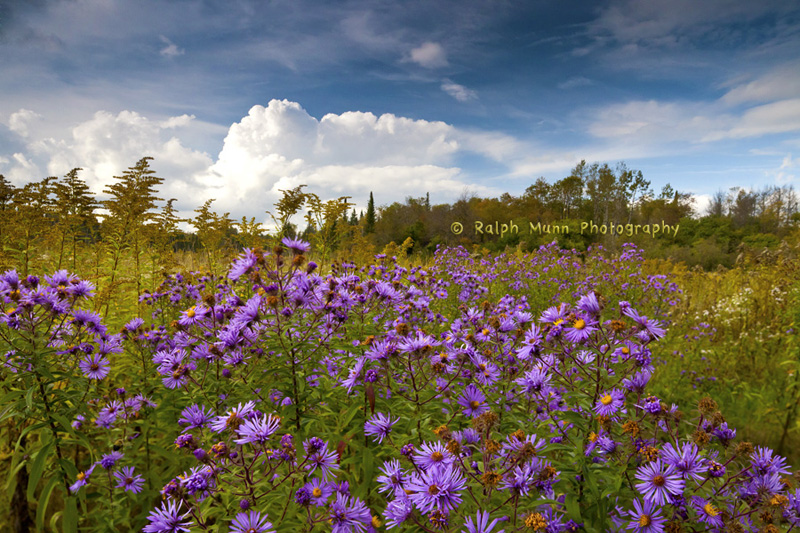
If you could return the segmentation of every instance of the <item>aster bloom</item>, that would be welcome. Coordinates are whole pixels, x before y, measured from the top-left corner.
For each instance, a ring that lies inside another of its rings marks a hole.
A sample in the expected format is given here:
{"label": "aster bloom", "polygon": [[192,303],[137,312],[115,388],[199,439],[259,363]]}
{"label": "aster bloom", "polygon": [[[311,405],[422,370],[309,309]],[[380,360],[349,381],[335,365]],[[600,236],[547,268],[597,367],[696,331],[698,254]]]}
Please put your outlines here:
{"label": "aster bloom", "polygon": [[543,367],[539,366],[525,373],[522,377],[513,381],[522,388],[522,392],[528,396],[533,398],[545,396],[547,392],[551,389],[550,385],[551,377]]}
{"label": "aster bloom", "polygon": [[246,248],[243,253],[232,263],[228,276],[232,281],[236,281],[243,275],[247,274],[255,268],[259,259],[252,249]]}
{"label": "aster bloom", "polygon": [[382,443],[382,440],[389,435],[393,426],[400,420],[399,416],[396,420],[392,421],[391,417],[379,412],[372,416],[365,424],[365,435],[374,435],[373,441],[375,442]]}
{"label": "aster bloom", "polygon": [[485,395],[473,384],[469,384],[465,389],[463,393],[458,399],[458,404],[465,408],[461,412],[467,416],[476,417],[489,410],[489,406],[487,405]]}
{"label": "aster bloom", "polygon": [[161,508],[152,511],[148,517],[150,523],[143,528],[143,533],[190,533],[191,519],[186,520],[190,513],[188,510],[185,514],[180,514],[181,502],[177,502],[170,500],[162,502]]}
{"label": "aster bloom", "polygon": [[107,358],[98,353],[90,355],[80,361],[79,366],[86,377],[90,379],[101,380],[105,378],[110,372],[110,364]]}
{"label": "aster bloom", "polygon": [[117,488],[122,488],[127,491],[130,491],[136,494],[141,492],[144,482],[144,478],[140,475],[133,475],[134,467],[128,467],[123,467],[114,473],[114,475],[118,481]]}
{"label": "aster bloom", "polygon": [[706,460],[699,455],[699,449],[695,443],[691,442],[687,442],[679,449],[673,446],[672,443],[666,443],[661,450],[661,455],[664,460],[664,462],[674,467],[676,472],[685,480],[693,478],[697,481],[702,481],[704,477],[703,474],[709,469],[706,464]]}
{"label": "aster bloom", "polygon": [[284,237],[281,242],[285,246],[289,249],[295,254],[299,255],[308,252],[310,249],[310,243],[300,240]]}
{"label": "aster bloom", "polygon": [[387,529],[390,529],[400,525],[406,521],[413,511],[413,505],[410,499],[404,494],[401,497],[400,495],[394,500],[389,502],[384,512],[384,516],[386,519],[386,525]]}
{"label": "aster bloom", "polygon": [[272,524],[267,520],[268,516],[265,514],[262,518],[261,513],[255,511],[251,511],[248,513],[239,513],[231,524],[230,533],[275,533],[275,530],[270,530]]}
{"label": "aster bloom", "polygon": [[494,519],[490,524],[489,522],[490,514],[485,511],[478,511],[475,520],[473,521],[472,517],[467,517],[464,525],[467,529],[462,531],[461,533],[504,533],[504,529],[495,532],[493,529],[498,523],[498,519]]}
{"label": "aster bloom", "polygon": [[334,484],[329,482],[324,481],[318,478],[314,478],[302,488],[308,491],[310,503],[321,508],[325,506],[329,497],[334,493]]}
{"label": "aster bloom", "polygon": [[108,454],[104,454],[101,458],[100,463],[103,468],[107,470],[111,469],[119,459],[125,456],[122,452],[117,451],[113,451]]}
{"label": "aster bloom", "polygon": [[637,499],[633,501],[634,509],[627,512],[631,519],[626,529],[641,533],[662,533],[664,529],[665,518],[661,515],[661,510],[648,500],[642,502]]}
{"label": "aster bloom", "polygon": [[459,505],[462,500],[460,493],[465,487],[465,480],[459,471],[448,466],[447,468],[432,468],[412,478],[407,485],[408,490],[412,493],[408,496],[418,509],[426,514],[436,510],[444,513],[448,513]]}
{"label": "aster bloom", "polygon": [[751,455],[751,464],[755,472],[760,475],[771,474],[788,475],[791,471],[787,464],[785,458],[777,455],[773,455],[773,451],[769,448],[758,446]]}
{"label": "aster bloom", "polygon": [[336,460],[336,453],[323,449],[307,456],[305,468],[310,475],[319,467],[323,479],[326,480],[332,476],[332,470],[337,470],[339,466]]}
{"label": "aster bloom", "polygon": [[78,473],[76,482],[70,486],[70,492],[74,493],[87,484],[90,476],[92,473],[97,463],[93,463],[86,471]]}
{"label": "aster bloom", "polygon": [[181,417],[178,421],[178,425],[185,426],[183,431],[184,433],[192,429],[203,427],[211,421],[213,417],[213,411],[209,410],[203,405],[194,404],[184,409],[181,413]]}
{"label": "aster bloom", "polygon": [[589,316],[578,315],[575,320],[570,323],[563,336],[569,341],[575,343],[581,343],[588,339],[593,332],[597,331],[596,324]]}
{"label": "aster bloom", "polygon": [[370,511],[360,499],[350,497],[337,492],[335,501],[330,505],[329,514],[329,520],[333,527],[331,533],[340,533],[363,532],[367,530],[367,525],[371,525],[372,519]]}
{"label": "aster bloom", "polygon": [[622,313],[635,321],[638,325],[642,334],[640,337],[643,341],[647,341],[661,338],[665,335],[666,331],[658,321],[652,320],[646,316],[640,315],[634,308],[627,308]]}
{"label": "aster bloom", "polygon": [[611,416],[617,413],[620,409],[624,407],[625,399],[624,393],[618,389],[612,389],[614,390],[602,394],[595,404],[594,411],[597,415],[604,416]]}
{"label": "aster bloom", "polygon": [[719,509],[708,500],[700,497],[695,496],[691,498],[692,506],[696,512],[698,518],[701,522],[713,527],[719,528],[723,528],[723,521]]}
{"label": "aster bloom", "polygon": [[660,459],[654,461],[637,469],[636,479],[642,482],[635,485],[646,501],[654,503],[658,505],[665,505],[668,501],[668,496],[681,494],[684,489],[684,482],[676,472],[673,466],[664,464]]}
{"label": "aster bloom", "polygon": [[196,306],[192,306],[182,312],[181,317],[178,319],[178,323],[183,326],[191,326],[203,321],[210,313],[210,308],[200,305]]}
{"label": "aster bloom", "polygon": [[380,470],[382,474],[376,478],[379,485],[378,492],[390,492],[396,496],[404,494],[404,484],[409,480],[409,476],[403,470],[399,461],[395,460],[385,461]]}
{"label": "aster bloom", "polygon": [[420,450],[415,453],[413,459],[415,464],[423,470],[428,470],[433,468],[448,467],[455,461],[455,457],[448,451],[442,442],[437,441],[435,442],[425,442],[421,445]]}
{"label": "aster bloom", "polygon": [[218,417],[210,425],[210,429],[216,433],[220,433],[227,429],[234,431],[238,429],[241,424],[250,416],[255,407],[255,403],[252,400],[242,405],[240,402],[236,408],[228,410],[226,414]]}
{"label": "aster bloom", "polygon": [[269,415],[263,415],[245,421],[242,425],[238,427],[237,432],[240,438],[233,441],[239,444],[254,443],[263,444],[267,442],[272,435],[276,432],[280,425],[280,418]]}

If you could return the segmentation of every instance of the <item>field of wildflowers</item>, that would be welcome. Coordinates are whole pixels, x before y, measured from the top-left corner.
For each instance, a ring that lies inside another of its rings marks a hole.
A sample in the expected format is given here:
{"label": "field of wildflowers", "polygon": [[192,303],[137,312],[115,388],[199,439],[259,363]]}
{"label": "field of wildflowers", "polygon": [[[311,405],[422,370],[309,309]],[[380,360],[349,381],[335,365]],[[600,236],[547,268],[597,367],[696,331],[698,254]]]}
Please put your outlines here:
{"label": "field of wildflowers", "polygon": [[[797,304],[754,307],[751,299],[763,293],[754,274],[747,291],[737,282],[719,284],[720,293],[711,303],[688,298],[691,272],[659,273],[632,244],[613,258],[600,248],[581,254],[546,245],[533,254],[472,255],[462,248],[441,248],[428,266],[411,266],[380,254],[371,266],[340,262],[320,276],[304,241],[285,239],[272,250],[246,249],[222,276],[194,273],[170,275],[156,291],[142,293],[143,317],[131,317],[119,331],[110,331],[92,308],[93,285],[63,270],[41,278],[8,271],[0,279],[4,310],[0,317],[2,438],[7,449],[7,510],[2,530],[191,532],[433,531],[477,533],[591,531],[788,531],[800,523],[800,494],[786,458],[771,449],[744,440],[713,398],[730,390],[738,372],[770,372],[788,360],[726,360],[722,347],[794,335],[784,327]],[[781,375],[750,380],[746,393],[774,407],[785,427],[777,447],[788,449],[794,435],[797,367],[787,363]],[[777,285],[768,283],[772,301],[797,299],[792,276]],[[751,320],[776,322],[775,330],[753,329]],[[780,398],[765,393],[783,385]],[[757,318],[739,317],[744,308]]]}

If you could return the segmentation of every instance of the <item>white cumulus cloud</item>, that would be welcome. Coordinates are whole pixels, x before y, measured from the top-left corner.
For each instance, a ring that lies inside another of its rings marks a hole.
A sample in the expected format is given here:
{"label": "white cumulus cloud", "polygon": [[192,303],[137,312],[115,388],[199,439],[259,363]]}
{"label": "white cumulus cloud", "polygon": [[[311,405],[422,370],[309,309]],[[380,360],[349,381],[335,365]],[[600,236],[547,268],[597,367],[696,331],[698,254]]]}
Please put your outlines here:
{"label": "white cumulus cloud", "polygon": [[446,53],[444,49],[440,44],[432,42],[426,42],[410,51],[410,61],[416,63],[425,68],[432,69],[446,67],[448,64]]}

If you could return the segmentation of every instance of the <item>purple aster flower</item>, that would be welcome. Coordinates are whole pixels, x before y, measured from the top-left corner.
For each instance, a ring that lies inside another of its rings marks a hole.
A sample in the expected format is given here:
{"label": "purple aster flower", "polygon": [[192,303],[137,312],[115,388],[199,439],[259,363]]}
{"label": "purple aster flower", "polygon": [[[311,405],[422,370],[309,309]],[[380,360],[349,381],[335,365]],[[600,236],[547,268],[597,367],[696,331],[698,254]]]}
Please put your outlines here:
{"label": "purple aster flower", "polygon": [[400,525],[406,521],[413,511],[413,505],[410,499],[404,494],[387,504],[384,514],[387,529],[390,529]]}
{"label": "purple aster flower", "polygon": [[465,488],[465,481],[462,475],[455,469],[449,467],[445,468],[432,468],[412,477],[407,486],[411,492],[409,498],[421,512],[426,514],[436,510],[444,513],[448,513],[460,504],[462,499],[459,493]]}
{"label": "purple aster flower", "polygon": [[318,478],[314,478],[302,488],[307,490],[309,495],[310,503],[321,508],[325,506],[329,497],[334,493],[334,484],[330,482],[327,482]]}
{"label": "purple aster flower", "polygon": [[181,317],[178,319],[178,323],[183,326],[191,326],[203,321],[210,313],[210,309],[201,305],[192,306],[181,313]]}
{"label": "purple aster flower", "polygon": [[210,424],[210,429],[216,433],[220,433],[227,429],[234,431],[238,429],[240,425],[244,423],[245,419],[249,418],[255,406],[255,404],[252,400],[242,405],[241,403],[235,408],[227,411],[225,415],[217,417],[215,421]]}
{"label": "purple aster flower", "polygon": [[443,467],[449,467],[455,461],[455,457],[448,451],[443,443],[438,442],[425,442],[421,445],[420,450],[416,452],[413,459],[415,464],[421,469],[426,470]]}
{"label": "purple aster flower", "polygon": [[702,481],[704,476],[702,474],[708,470],[705,459],[699,456],[699,450],[695,443],[685,443],[679,450],[670,443],[666,443],[661,450],[661,456],[667,464],[673,466],[676,472],[680,474],[685,481],[691,477],[698,481]]}
{"label": "purple aster flower", "polygon": [[124,327],[128,332],[134,332],[144,325],[144,320],[138,317],[129,321]]}
{"label": "purple aster flower", "polygon": [[305,468],[311,475],[318,467],[322,474],[322,478],[326,480],[333,475],[331,471],[340,468],[336,460],[336,453],[323,449],[307,456]]}
{"label": "purple aster flower", "polygon": [[573,343],[581,343],[587,340],[591,334],[597,330],[595,321],[587,316],[578,316],[570,325],[571,327],[567,328],[563,336],[569,341]]}
{"label": "purple aster flower", "polygon": [[98,353],[88,356],[79,362],[79,366],[86,377],[90,379],[101,380],[105,378],[110,372],[110,363],[104,356]]}
{"label": "purple aster flower", "polygon": [[751,464],[755,472],[762,475],[771,474],[788,475],[791,471],[787,464],[785,458],[777,455],[773,455],[773,451],[768,448],[758,446],[751,455]]}
{"label": "purple aster flower", "polygon": [[732,428],[729,428],[727,422],[724,422],[717,427],[717,428],[713,430],[713,435],[717,437],[723,445],[727,445],[730,441],[734,439],[736,435],[736,430]]}
{"label": "purple aster flower", "polygon": [[178,424],[185,427],[183,432],[186,432],[192,429],[204,427],[207,423],[211,421],[213,417],[213,411],[210,410],[206,411],[206,407],[193,404],[182,411]]}
{"label": "purple aster flower", "polygon": [[668,496],[681,494],[684,489],[684,482],[676,472],[673,466],[664,464],[658,459],[637,469],[636,479],[642,482],[635,485],[647,501],[660,505],[665,505],[668,501]]}
{"label": "purple aster flower", "polygon": [[76,482],[70,486],[70,492],[74,493],[87,484],[90,476],[92,473],[97,463],[94,463],[85,471],[78,473]]}
{"label": "purple aster flower", "polygon": [[458,399],[458,404],[465,408],[461,412],[467,416],[476,417],[489,410],[489,406],[487,405],[485,395],[473,384],[469,384],[466,388],[463,393]]}
{"label": "purple aster flower", "polygon": [[230,533],[275,533],[275,530],[270,530],[272,524],[266,519],[268,518],[266,514],[262,517],[260,513],[256,511],[251,511],[248,513],[239,513],[231,524]]}
{"label": "purple aster flower", "polygon": [[372,521],[371,514],[369,510],[361,500],[357,498],[353,498],[337,493],[335,501],[331,504],[329,512],[329,520],[333,527],[331,533],[338,533],[365,532]]}
{"label": "purple aster flower", "polygon": [[101,458],[100,463],[103,468],[107,470],[111,469],[119,459],[125,456],[122,452],[117,451],[113,451],[108,454],[104,454]]}
{"label": "purple aster flower", "polygon": [[561,303],[556,307],[551,307],[543,312],[540,318],[540,322],[556,325],[560,324],[565,320],[568,313],[568,310],[565,304]]}
{"label": "purple aster flower", "polygon": [[646,341],[660,338],[664,336],[666,332],[665,330],[658,321],[652,320],[645,316],[640,315],[637,311],[632,308],[627,308],[622,312],[627,316],[635,321],[639,326],[643,335],[639,337]]}
{"label": "purple aster flower", "polygon": [[374,435],[373,441],[376,442],[381,443],[384,438],[388,436],[392,429],[393,425],[397,423],[400,419],[399,416],[396,420],[392,421],[390,416],[387,416],[379,412],[372,416],[365,424],[365,435]]}
{"label": "purple aster flower", "polygon": [[395,460],[391,460],[385,462],[379,471],[383,474],[377,477],[377,482],[379,483],[378,492],[390,492],[397,497],[401,494],[404,494],[405,484],[410,478],[403,470],[399,461]]}
{"label": "purple aster flower", "polygon": [[700,497],[695,496],[691,498],[691,506],[695,509],[699,521],[715,528],[723,528],[723,522],[720,510],[716,507],[708,500]]}
{"label": "purple aster flower", "polygon": [[645,369],[639,371],[629,378],[623,379],[622,385],[628,390],[632,392],[641,393],[649,381],[652,374],[649,370]]}
{"label": "purple aster flower", "polygon": [[263,415],[245,421],[242,425],[238,427],[237,432],[240,438],[235,440],[236,444],[254,443],[263,444],[267,442],[271,436],[276,432],[280,425],[280,418],[269,415]]}
{"label": "purple aster flower", "polygon": [[302,487],[296,491],[294,499],[297,504],[301,506],[306,506],[310,505],[311,499],[311,495],[309,491],[304,487]]}
{"label": "purple aster flower", "polygon": [[544,396],[550,389],[550,384],[551,377],[543,367],[537,367],[525,373],[522,377],[515,380],[514,382],[522,387],[522,392],[528,396],[534,398]]}
{"label": "purple aster flower", "polygon": [[594,292],[591,292],[581,297],[576,306],[586,313],[592,315],[597,315],[600,313],[601,309],[600,305]]}
{"label": "purple aster flower", "polygon": [[308,252],[310,249],[310,244],[301,240],[291,239],[287,237],[282,239],[281,243],[289,249],[295,254],[302,254]]}
{"label": "purple aster flower", "polygon": [[190,513],[188,510],[185,514],[180,514],[181,502],[177,502],[171,500],[162,502],[161,508],[153,510],[148,517],[150,523],[143,528],[143,533],[190,533],[191,519],[186,520]]}
{"label": "purple aster flower", "polygon": [[661,407],[661,403],[659,399],[655,396],[650,395],[646,397],[640,407],[650,414],[658,414],[662,411]]}
{"label": "purple aster flower", "polygon": [[236,259],[231,266],[228,276],[231,280],[236,281],[242,276],[248,273],[256,267],[258,259],[258,256],[250,249],[246,248],[243,254]]}
{"label": "purple aster flower", "polygon": [[611,416],[617,413],[622,408],[622,412],[625,412],[624,408],[625,398],[624,393],[618,389],[613,389],[612,391],[603,393],[597,401],[594,408],[594,412],[598,415],[603,416]]}
{"label": "purple aster flower", "polygon": [[504,533],[503,529],[496,532],[493,532],[493,529],[500,519],[494,519],[490,524],[489,522],[490,514],[485,511],[478,511],[474,522],[471,516],[467,518],[464,524],[467,529],[462,531],[461,533]]}
{"label": "purple aster flower", "polygon": [[135,495],[141,492],[144,482],[144,478],[140,475],[133,476],[134,468],[129,466],[127,467],[123,467],[114,473],[114,475],[118,481],[117,488],[122,488],[127,491],[132,491]]}
{"label": "purple aster flower", "polygon": [[628,524],[627,529],[640,533],[662,533],[664,529],[665,518],[661,515],[661,509],[655,508],[654,504],[647,500],[642,503],[638,499],[633,501],[634,509],[627,512],[632,519]]}

